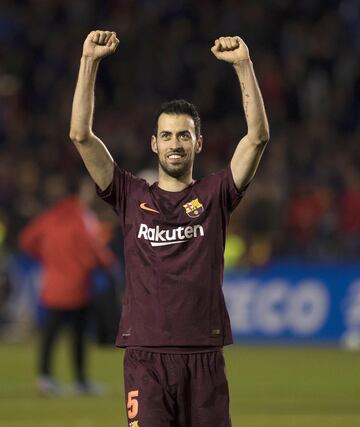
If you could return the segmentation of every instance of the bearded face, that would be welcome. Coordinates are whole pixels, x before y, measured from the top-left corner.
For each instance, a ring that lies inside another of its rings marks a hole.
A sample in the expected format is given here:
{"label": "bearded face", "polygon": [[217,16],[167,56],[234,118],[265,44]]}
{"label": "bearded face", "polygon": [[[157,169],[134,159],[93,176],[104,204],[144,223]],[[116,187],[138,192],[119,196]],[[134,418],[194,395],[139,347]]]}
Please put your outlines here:
{"label": "bearded face", "polygon": [[194,122],[190,116],[186,115],[176,115],[164,113],[160,115],[158,122],[158,129],[157,136],[152,136],[152,149],[158,156],[160,168],[168,175],[174,178],[179,178],[187,174],[192,171],[195,154],[201,152],[202,139],[196,137]]}

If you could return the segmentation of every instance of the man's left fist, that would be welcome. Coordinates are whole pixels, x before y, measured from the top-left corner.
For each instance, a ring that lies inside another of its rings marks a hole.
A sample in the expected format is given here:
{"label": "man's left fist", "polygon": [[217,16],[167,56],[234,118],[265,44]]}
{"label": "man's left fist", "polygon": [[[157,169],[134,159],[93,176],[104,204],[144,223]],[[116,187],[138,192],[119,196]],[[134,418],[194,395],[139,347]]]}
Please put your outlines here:
{"label": "man's left fist", "polygon": [[249,49],[241,38],[237,36],[233,37],[221,37],[215,40],[214,45],[211,49],[212,53],[216,56],[217,59],[225,61],[234,64],[239,61],[245,60],[250,58],[249,53]]}

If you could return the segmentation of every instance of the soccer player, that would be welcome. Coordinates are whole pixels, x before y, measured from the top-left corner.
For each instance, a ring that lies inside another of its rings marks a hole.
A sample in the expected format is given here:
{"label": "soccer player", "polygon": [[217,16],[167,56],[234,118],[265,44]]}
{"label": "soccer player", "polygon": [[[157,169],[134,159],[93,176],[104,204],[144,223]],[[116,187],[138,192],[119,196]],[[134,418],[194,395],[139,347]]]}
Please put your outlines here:
{"label": "soccer player", "polygon": [[93,196],[88,185],[84,180],[80,186],[78,194],[74,194],[58,201],[31,221],[19,235],[19,244],[22,250],[40,261],[43,267],[43,277],[40,295],[40,303],[46,310],[46,321],[42,336],[39,355],[39,374],[37,385],[40,393],[44,395],[57,395],[62,391],[54,378],[52,367],[52,355],[62,327],[66,324],[70,326],[72,334],[72,351],[75,379],[75,391],[80,394],[97,394],[101,392],[101,388],[89,381],[86,369],[86,328],[91,296],[90,282],[90,274],[97,266],[110,267],[116,259],[101,237],[100,230],[100,223],[89,206],[90,200]]}
{"label": "soccer player", "polygon": [[129,427],[188,427],[230,427],[228,386],[225,371],[222,347],[232,343],[230,324],[222,290],[223,270],[223,258],[226,230],[230,215],[240,201],[255,172],[269,137],[268,122],[247,46],[240,37],[219,37],[211,49],[216,58],[232,65],[239,79],[248,131],[238,144],[230,163],[223,169],[200,180],[194,180],[192,174],[194,158],[203,148],[199,116],[195,106],[181,99],[163,104],[157,116],[156,129],[151,138],[151,149],[158,157],[158,182],[151,185],[117,165],[103,143],[93,132],[94,89],[97,71],[101,59],[116,51],[119,41],[113,31],[93,31],[87,37],[84,43],[73,103],[70,135],[96,185],[99,196],[113,207],[118,216],[124,234],[126,286],[116,346],[126,348],[124,359],[125,395]]}

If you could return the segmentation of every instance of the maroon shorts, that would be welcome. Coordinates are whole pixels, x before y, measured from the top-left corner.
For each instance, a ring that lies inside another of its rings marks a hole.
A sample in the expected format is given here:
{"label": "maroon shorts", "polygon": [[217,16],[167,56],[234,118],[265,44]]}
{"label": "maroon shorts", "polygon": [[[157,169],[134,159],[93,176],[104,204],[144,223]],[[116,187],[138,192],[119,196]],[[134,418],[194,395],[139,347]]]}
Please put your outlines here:
{"label": "maroon shorts", "polygon": [[230,427],[228,384],[225,373],[225,364],[221,349],[198,353],[181,354],[153,352],[149,350],[126,348],[124,359],[125,394],[128,422],[129,427]]}

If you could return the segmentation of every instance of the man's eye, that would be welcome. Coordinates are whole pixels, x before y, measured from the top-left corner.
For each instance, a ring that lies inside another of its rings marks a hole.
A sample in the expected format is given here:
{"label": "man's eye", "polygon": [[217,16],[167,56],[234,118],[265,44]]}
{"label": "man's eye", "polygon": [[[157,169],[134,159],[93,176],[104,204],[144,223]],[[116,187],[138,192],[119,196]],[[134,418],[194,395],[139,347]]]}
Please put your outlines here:
{"label": "man's eye", "polygon": [[190,138],[191,137],[187,134],[181,134],[180,137],[182,140],[189,140]]}

